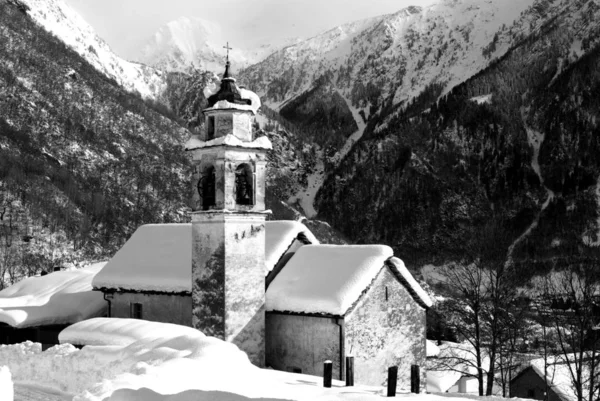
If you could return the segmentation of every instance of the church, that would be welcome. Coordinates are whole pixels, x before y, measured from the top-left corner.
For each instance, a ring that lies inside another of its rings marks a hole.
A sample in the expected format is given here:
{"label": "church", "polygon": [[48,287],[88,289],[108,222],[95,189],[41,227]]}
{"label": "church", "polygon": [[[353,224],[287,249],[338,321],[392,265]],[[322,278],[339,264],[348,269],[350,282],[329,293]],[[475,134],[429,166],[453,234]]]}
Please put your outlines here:
{"label": "church", "polygon": [[[410,388],[410,365],[424,366],[426,355],[426,312],[432,302],[390,247],[382,245],[321,245],[307,227],[295,221],[268,221],[269,211],[265,209],[265,183],[268,152],[272,145],[266,136],[256,137],[253,128],[256,114],[261,104],[256,94],[236,84],[228,60],[219,86],[208,94],[208,107],[204,109],[205,129],[200,135],[192,137],[185,145],[193,160],[193,208],[190,224],[155,224],[140,227],[91,282],[95,291],[103,291],[110,317],[143,319],[186,325],[235,344],[244,351],[255,365],[300,373],[321,375],[324,360],[332,360],[335,378],[344,380],[346,355],[355,357],[355,379],[357,383],[379,385],[385,383],[388,366],[399,366],[399,388]],[[421,383],[425,386],[424,369]]]}

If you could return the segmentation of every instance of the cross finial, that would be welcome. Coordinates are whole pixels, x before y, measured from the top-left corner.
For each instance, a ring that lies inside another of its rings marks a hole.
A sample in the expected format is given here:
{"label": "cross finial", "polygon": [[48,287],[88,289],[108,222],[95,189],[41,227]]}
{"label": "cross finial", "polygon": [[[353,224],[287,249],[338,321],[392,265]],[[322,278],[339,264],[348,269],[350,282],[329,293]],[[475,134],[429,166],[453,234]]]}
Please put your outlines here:
{"label": "cross finial", "polygon": [[227,41],[227,45],[222,48],[228,49],[227,50],[227,62],[229,62],[229,50],[233,50],[231,49],[233,48],[229,47],[229,43]]}

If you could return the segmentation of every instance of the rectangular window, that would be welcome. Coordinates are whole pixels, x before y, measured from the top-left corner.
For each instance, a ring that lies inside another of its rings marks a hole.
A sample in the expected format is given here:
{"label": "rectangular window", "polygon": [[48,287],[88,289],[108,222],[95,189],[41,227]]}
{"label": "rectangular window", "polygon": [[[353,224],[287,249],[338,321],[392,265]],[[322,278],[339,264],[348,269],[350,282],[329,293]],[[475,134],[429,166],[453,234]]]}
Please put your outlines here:
{"label": "rectangular window", "polygon": [[528,398],[534,399],[535,397],[535,389],[529,389],[528,392]]}
{"label": "rectangular window", "polygon": [[140,303],[130,303],[130,317],[136,319],[142,319],[142,304]]}

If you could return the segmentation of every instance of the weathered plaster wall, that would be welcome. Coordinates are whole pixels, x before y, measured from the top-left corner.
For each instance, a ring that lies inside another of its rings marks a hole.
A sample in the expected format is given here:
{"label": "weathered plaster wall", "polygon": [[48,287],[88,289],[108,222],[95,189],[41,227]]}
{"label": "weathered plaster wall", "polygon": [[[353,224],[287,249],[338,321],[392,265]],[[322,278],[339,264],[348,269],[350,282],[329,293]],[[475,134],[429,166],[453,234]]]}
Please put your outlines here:
{"label": "weathered plaster wall", "polygon": [[340,378],[340,327],[333,318],[292,315],[287,315],[268,312],[266,316],[266,357],[267,365],[279,370],[288,371],[293,371],[300,368],[304,374],[323,375],[323,362],[330,359],[333,363],[333,378]]}
{"label": "weathered plaster wall", "polygon": [[233,134],[241,140],[250,142],[253,140],[252,129],[252,116],[251,112],[237,112],[233,114]]}
{"label": "weathered plaster wall", "polygon": [[122,318],[130,318],[130,303],[142,303],[142,318],[146,320],[191,326],[192,303],[190,295],[147,294],[123,292],[124,293],[114,293],[114,297],[111,303],[111,317]]}
{"label": "weathered plaster wall", "polygon": [[396,278],[386,266],[379,274],[367,292],[346,318],[346,338],[345,353],[355,357],[355,383],[374,385],[387,385],[387,371],[390,366],[398,365],[398,390],[410,390],[410,366],[414,364],[421,366],[421,387],[425,389],[426,329],[426,311],[416,303],[406,289]]}
{"label": "weathered plaster wall", "polygon": [[[529,368],[512,381],[510,385],[510,397],[526,398],[540,400],[545,400],[544,394],[546,390],[546,386],[544,380],[537,374],[536,374],[532,368]],[[551,389],[548,389],[548,401],[561,401],[560,397]],[[533,394],[528,393],[532,389]]]}
{"label": "weathered plaster wall", "polygon": [[192,215],[192,286],[193,326],[209,335],[224,339],[235,344],[248,354],[251,361],[258,366],[263,366],[265,356],[264,283],[265,214],[249,213],[198,212]]}

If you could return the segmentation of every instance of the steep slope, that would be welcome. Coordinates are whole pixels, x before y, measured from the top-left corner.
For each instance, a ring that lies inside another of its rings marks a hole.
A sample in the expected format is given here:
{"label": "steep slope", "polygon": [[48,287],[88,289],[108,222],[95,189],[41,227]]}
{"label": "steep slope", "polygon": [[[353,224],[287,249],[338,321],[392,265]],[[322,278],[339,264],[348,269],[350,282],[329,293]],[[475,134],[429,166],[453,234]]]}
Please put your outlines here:
{"label": "steep slope", "polygon": [[189,192],[188,179],[189,162],[182,151],[182,144],[189,137],[189,132],[157,111],[155,104],[129,92],[100,72],[71,48],[46,31],[18,8],[0,0],[0,280],[17,280],[20,274],[32,274],[63,263],[101,258],[112,255],[136,228],[142,223],[183,221]]}
{"label": "steep slope", "polygon": [[518,37],[517,33],[502,34],[535,0],[501,2],[497,1],[445,0],[426,8],[410,7],[396,13],[343,25],[274,53],[262,62],[241,72],[241,78],[262,94],[266,104],[279,110],[281,115],[300,126],[305,133],[304,139],[320,146],[322,151],[324,171],[314,179],[314,184],[307,193],[297,194],[308,216],[316,215],[312,202],[322,183],[322,178],[330,173],[353,145],[360,139],[369,120],[394,106],[403,105],[427,89],[434,88],[437,96],[485,68],[492,58],[501,56]]}
{"label": "steep slope", "polygon": [[[207,70],[216,72],[222,69],[225,52],[223,48],[227,42],[220,26],[214,22],[208,21],[195,17],[182,17],[164,25],[145,43],[136,59],[145,64],[167,71],[187,72],[193,69]],[[297,40],[291,39],[274,38],[272,43],[247,49],[234,46],[230,53],[230,59],[237,68],[245,67],[260,62],[268,55],[279,48]]]}
{"label": "steep slope", "polygon": [[19,0],[29,7],[28,14],[41,26],[70,47],[96,68],[110,78],[114,79],[127,90],[140,93],[143,97],[155,99],[162,93],[166,86],[164,73],[155,69],[141,64],[126,61],[114,54],[106,43],[99,37],[88,23],[62,0]]}
{"label": "steep slope", "polygon": [[[508,255],[528,275],[556,266],[568,267],[586,254],[581,250],[598,242],[600,207],[598,184],[600,176],[600,115],[596,93],[600,90],[600,4],[596,1],[537,1],[514,25],[502,30],[517,43],[504,57],[439,99],[440,88],[431,87],[403,108],[391,108],[370,122],[363,137],[324,184],[317,200],[319,215],[356,241],[390,244],[411,266],[447,263],[461,259],[469,243],[474,241],[478,227],[493,218],[501,221],[514,239]],[[505,41],[499,33],[497,43]],[[525,35],[513,32],[532,32]]]}
{"label": "steep slope", "polygon": [[[266,101],[279,105],[311,89],[321,76],[331,73],[330,80],[335,83],[336,87],[351,99],[351,103],[368,116],[389,101],[395,104],[411,99],[421,93],[427,85],[438,83],[449,89],[461,82],[486,66],[488,61],[482,54],[482,49],[494,40],[494,36],[503,25],[511,25],[534,1],[511,0],[507,2],[466,0],[445,0],[426,8],[410,7],[396,13],[340,26],[322,34],[276,52],[261,63],[247,69],[242,76],[247,82],[264,93]],[[509,46],[499,43],[489,56],[500,56]]]}

